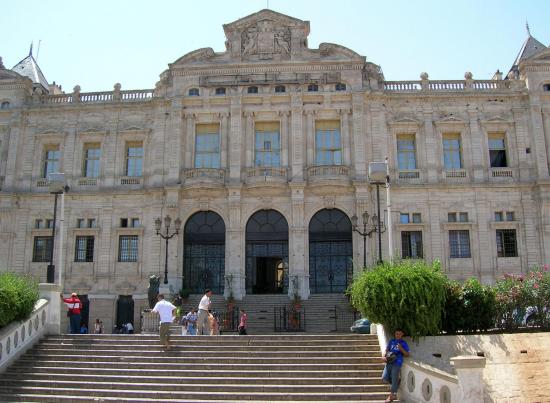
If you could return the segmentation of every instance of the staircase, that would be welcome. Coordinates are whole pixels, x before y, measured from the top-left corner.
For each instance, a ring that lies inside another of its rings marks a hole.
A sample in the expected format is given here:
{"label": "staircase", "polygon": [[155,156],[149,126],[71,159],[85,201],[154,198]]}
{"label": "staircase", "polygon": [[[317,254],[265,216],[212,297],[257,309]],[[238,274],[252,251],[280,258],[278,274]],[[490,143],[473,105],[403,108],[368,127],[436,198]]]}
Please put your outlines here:
{"label": "staircase", "polygon": [[[313,294],[306,300],[302,301],[302,307],[305,311],[306,333],[332,333],[335,329],[334,310],[336,306],[339,313],[351,311],[351,307],[346,296],[342,294]],[[245,296],[243,300],[236,301],[236,306],[245,310],[248,316],[248,326],[247,333],[252,334],[272,334],[274,330],[274,307],[290,306],[290,298],[284,294],[253,294]],[[354,321],[353,316],[347,314],[346,318],[338,318],[338,330],[349,332],[349,328]],[[214,295],[212,299],[213,310],[225,311],[226,302],[222,296]],[[192,295],[187,302],[182,305],[187,313],[191,307],[198,307],[198,303],[202,295]]]}
{"label": "staircase", "polygon": [[384,366],[380,363],[378,341],[374,335],[296,335],[286,334],[257,336],[172,336],[173,350],[166,352],[162,351],[157,337],[152,335],[75,335],[49,336],[23,355],[2,376],[0,383],[0,401],[51,402],[102,402],[106,401],[149,402],[174,402],[301,401],[317,402],[324,401],[384,401],[389,389],[379,381]]}

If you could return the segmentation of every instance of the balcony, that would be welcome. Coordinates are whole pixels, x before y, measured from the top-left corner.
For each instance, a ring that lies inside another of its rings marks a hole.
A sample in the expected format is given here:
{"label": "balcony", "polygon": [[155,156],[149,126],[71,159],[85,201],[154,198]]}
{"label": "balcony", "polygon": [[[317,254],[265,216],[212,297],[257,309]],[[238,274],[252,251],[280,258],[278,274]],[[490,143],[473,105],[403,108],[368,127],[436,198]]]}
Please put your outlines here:
{"label": "balcony", "polygon": [[464,169],[452,169],[448,170],[444,170],[443,173],[443,180],[448,183],[464,183],[468,181],[468,174],[466,170]]}
{"label": "balcony", "polygon": [[409,170],[399,170],[397,173],[397,182],[403,184],[419,184],[423,182],[423,175],[421,174],[421,170],[415,169],[411,169]]}
{"label": "balcony", "polygon": [[199,184],[205,185],[204,184],[218,185],[223,185],[225,180],[225,169],[209,168],[192,168],[184,171],[184,180],[186,186],[191,186]]}
{"label": "balcony", "polygon": [[514,178],[514,173],[512,168],[506,167],[500,167],[496,168],[489,168],[489,181],[499,183],[513,182]]}
{"label": "balcony", "polygon": [[94,177],[82,177],[84,178],[79,178],[77,182],[77,186],[84,189],[94,188],[97,187],[98,183],[98,179]]}
{"label": "balcony", "polygon": [[350,175],[351,171],[349,167],[342,165],[324,165],[320,166],[313,166],[307,168],[307,176],[309,184],[337,184],[348,185],[350,182]]}
{"label": "balcony", "polygon": [[136,185],[141,186],[143,183],[143,178],[141,177],[121,177],[120,180],[120,185],[126,186],[129,185]]}
{"label": "balcony", "polygon": [[247,169],[245,175],[245,182],[249,185],[259,185],[267,183],[272,184],[287,184],[287,167],[256,167]]}

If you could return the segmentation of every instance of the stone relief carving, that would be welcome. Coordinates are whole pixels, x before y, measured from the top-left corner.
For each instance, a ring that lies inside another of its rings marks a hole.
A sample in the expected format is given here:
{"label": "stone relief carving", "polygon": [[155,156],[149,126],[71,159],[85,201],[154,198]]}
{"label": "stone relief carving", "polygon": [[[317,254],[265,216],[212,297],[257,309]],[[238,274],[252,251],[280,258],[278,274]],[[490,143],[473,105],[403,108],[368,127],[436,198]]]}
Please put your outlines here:
{"label": "stone relief carving", "polygon": [[262,58],[270,58],[275,54],[289,55],[291,38],[290,29],[287,27],[275,26],[274,21],[268,20],[262,20],[244,29],[241,35],[241,52],[243,56],[252,55],[258,55]]}

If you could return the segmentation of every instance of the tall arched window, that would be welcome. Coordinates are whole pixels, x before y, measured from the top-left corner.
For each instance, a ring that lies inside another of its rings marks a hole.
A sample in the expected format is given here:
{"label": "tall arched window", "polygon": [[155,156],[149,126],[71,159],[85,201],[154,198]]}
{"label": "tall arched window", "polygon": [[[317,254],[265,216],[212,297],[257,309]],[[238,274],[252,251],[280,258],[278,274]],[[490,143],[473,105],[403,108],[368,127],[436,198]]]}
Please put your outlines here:
{"label": "tall arched window", "polygon": [[261,210],[252,215],[246,224],[246,285],[247,293],[286,293],[288,286],[288,223],[282,214],[274,210]]}
{"label": "tall arched window", "polygon": [[352,229],[351,222],[347,215],[337,209],[324,209],[317,212],[312,218],[309,225],[309,259],[310,293],[341,293],[345,291],[350,283],[353,275],[352,254]]}
{"label": "tall arched window", "polygon": [[225,225],[223,219],[216,213],[212,211],[202,211],[194,214],[187,220],[184,230],[184,255],[183,288],[187,288],[193,293],[203,293],[205,289],[210,288],[215,294],[222,294],[224,290],[225,260]]}

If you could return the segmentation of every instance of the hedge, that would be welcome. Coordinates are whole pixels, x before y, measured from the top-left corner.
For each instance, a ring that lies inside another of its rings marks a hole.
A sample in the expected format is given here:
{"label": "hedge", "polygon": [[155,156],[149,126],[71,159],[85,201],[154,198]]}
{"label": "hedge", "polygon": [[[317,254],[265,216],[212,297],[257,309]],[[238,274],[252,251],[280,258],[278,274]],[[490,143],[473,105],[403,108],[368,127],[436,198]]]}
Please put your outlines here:
{"label": "hedge", "polygon": [[0,273],[0,329],[13,321],[26,319],[32,312],[39,297],[38,283],[29,276],[21,275],[9,272]]}

